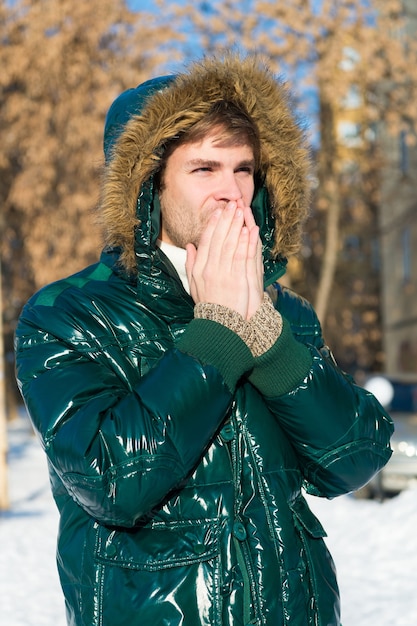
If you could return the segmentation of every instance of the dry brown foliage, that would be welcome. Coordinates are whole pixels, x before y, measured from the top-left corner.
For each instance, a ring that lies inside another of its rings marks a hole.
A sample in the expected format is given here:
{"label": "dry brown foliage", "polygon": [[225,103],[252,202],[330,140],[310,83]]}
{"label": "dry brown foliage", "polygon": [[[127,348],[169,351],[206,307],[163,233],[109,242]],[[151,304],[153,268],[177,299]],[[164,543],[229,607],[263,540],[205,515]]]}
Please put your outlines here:
{"label": "dry brown foliage", "polygon": [[0,5],[0,35],[2,43],[0,50],[0,130],[1,134],[0,159],[1,244],[6,322],[12,324],[21,305],[34,290],[53,280],[73,272],[96,260],[100,249],[100,236],[93,219],[93,211],[98,195],[99,174],[102,163],[102,137],[105,114],[113,98],[124,89],[135,85],[148,78],[165,59],[163,46],[173,35],[169,28],[154,17],[129,11],[122,0],[90,0],[84,3],[73,0],[22,0],[10,3],[1,0]]}
{"label": "dry brown foliage", "polygon": [[16,0],[12,2],[0,0],[0,245],[7,382],[8,412],[12,414],[15,389],[11,356],[14,326],[23,304],[33,292],[47,283],[76,271],[97,260],[101,246],[101,236],[95,224],[94,210],[98,199],[99,178],[102,165],[102,137],[105,114],[113,99],[123,90],[151,77],[167,59],[175,57],[174,40],[180,38],[161,16],[130,11],[123,0]]}

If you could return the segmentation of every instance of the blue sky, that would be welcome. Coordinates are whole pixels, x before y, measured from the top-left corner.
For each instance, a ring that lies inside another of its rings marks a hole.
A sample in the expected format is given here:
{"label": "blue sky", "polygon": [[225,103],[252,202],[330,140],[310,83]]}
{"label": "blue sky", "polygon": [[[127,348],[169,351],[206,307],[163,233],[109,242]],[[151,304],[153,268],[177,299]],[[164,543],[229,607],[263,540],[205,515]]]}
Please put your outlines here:
{"label": "blue sky", "polygon": [[[158,8],[156,4],[155,0],[127,0],[127,4],[134,10],[143,10],[150,11],[157,10]],[[178,0],[176,3],[179,4]]]}

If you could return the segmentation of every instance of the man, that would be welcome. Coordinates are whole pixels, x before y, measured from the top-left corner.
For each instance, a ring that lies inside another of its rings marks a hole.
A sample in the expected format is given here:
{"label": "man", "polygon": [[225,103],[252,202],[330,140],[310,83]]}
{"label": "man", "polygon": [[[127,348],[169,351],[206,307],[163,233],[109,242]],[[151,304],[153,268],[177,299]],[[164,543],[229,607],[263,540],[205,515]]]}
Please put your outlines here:
{"label": "man", "polygon": [[257,59],[228,56],[224,60],[208,59],[192,65],[186,73],[150,81],[119,96],[107,115],[104,144],[106,159],[100,210],[107,245],[99,263],[39,291],[23,309],[16,335],[17,378],[31,418],[49,460],[52,490],[61,516],[58,545],[58,568],[66,601],[68,624],[76,626],[197,626],[202,625],[333,626],[340,625],[338,591],[333,564],[323,540],[324,530],[310,511],[300,489],[329,499],[356,489],[366,483],[389,459],[392,422],[375,399],[338,369],[323,341],[317,316],[307,302],[276,282],[285,271],[286,259],[299,245],[301,223],[308,203],[308,152],[283,87]]}

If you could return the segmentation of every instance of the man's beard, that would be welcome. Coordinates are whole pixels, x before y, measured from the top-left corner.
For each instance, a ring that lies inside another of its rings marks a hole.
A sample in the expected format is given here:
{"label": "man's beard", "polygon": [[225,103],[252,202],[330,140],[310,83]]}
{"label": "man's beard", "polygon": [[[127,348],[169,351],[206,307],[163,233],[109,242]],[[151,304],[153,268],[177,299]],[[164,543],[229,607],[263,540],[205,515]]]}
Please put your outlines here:
{"label": "man's beard", "polygon": [[[184,220],[181,220],[180,215],[186,216],[190,216],[190,211],[186,209],[179,209],[174,212],[165,209],[165,215],[170,214],[168,218],[164,217],[164,209],[161,202],[161,208],[163,228],[164,231],[174,246],[185,249],[187,244],[193,244],[197,249],[202,235],[212,214],[220,206],[218,205],[211,207],[205,211],[204,215],[197,222],[195,219],[189,220],[184,224]],[[171,218],[174,213],[174,219]]]}

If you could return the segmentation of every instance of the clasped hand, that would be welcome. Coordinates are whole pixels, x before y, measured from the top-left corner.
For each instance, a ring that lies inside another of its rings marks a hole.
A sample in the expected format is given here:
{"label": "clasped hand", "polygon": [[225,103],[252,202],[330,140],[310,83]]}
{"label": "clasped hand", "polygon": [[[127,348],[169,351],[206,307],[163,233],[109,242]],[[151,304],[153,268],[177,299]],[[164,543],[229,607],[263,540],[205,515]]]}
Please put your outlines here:
{"label": "clasped hand", "polygon": [[263,273],[262,250],[258,227],[255,222],[251,208],[244,206],[243,200],[227,202],[225,209],[216,209],[211,216],[199,242],[198,249],[192,244],[186,245],[187,255],[186,268],[191,295],[196,303],[205,302],[222,305],[238,312],[245,320],[249,320],[263,302]]}

